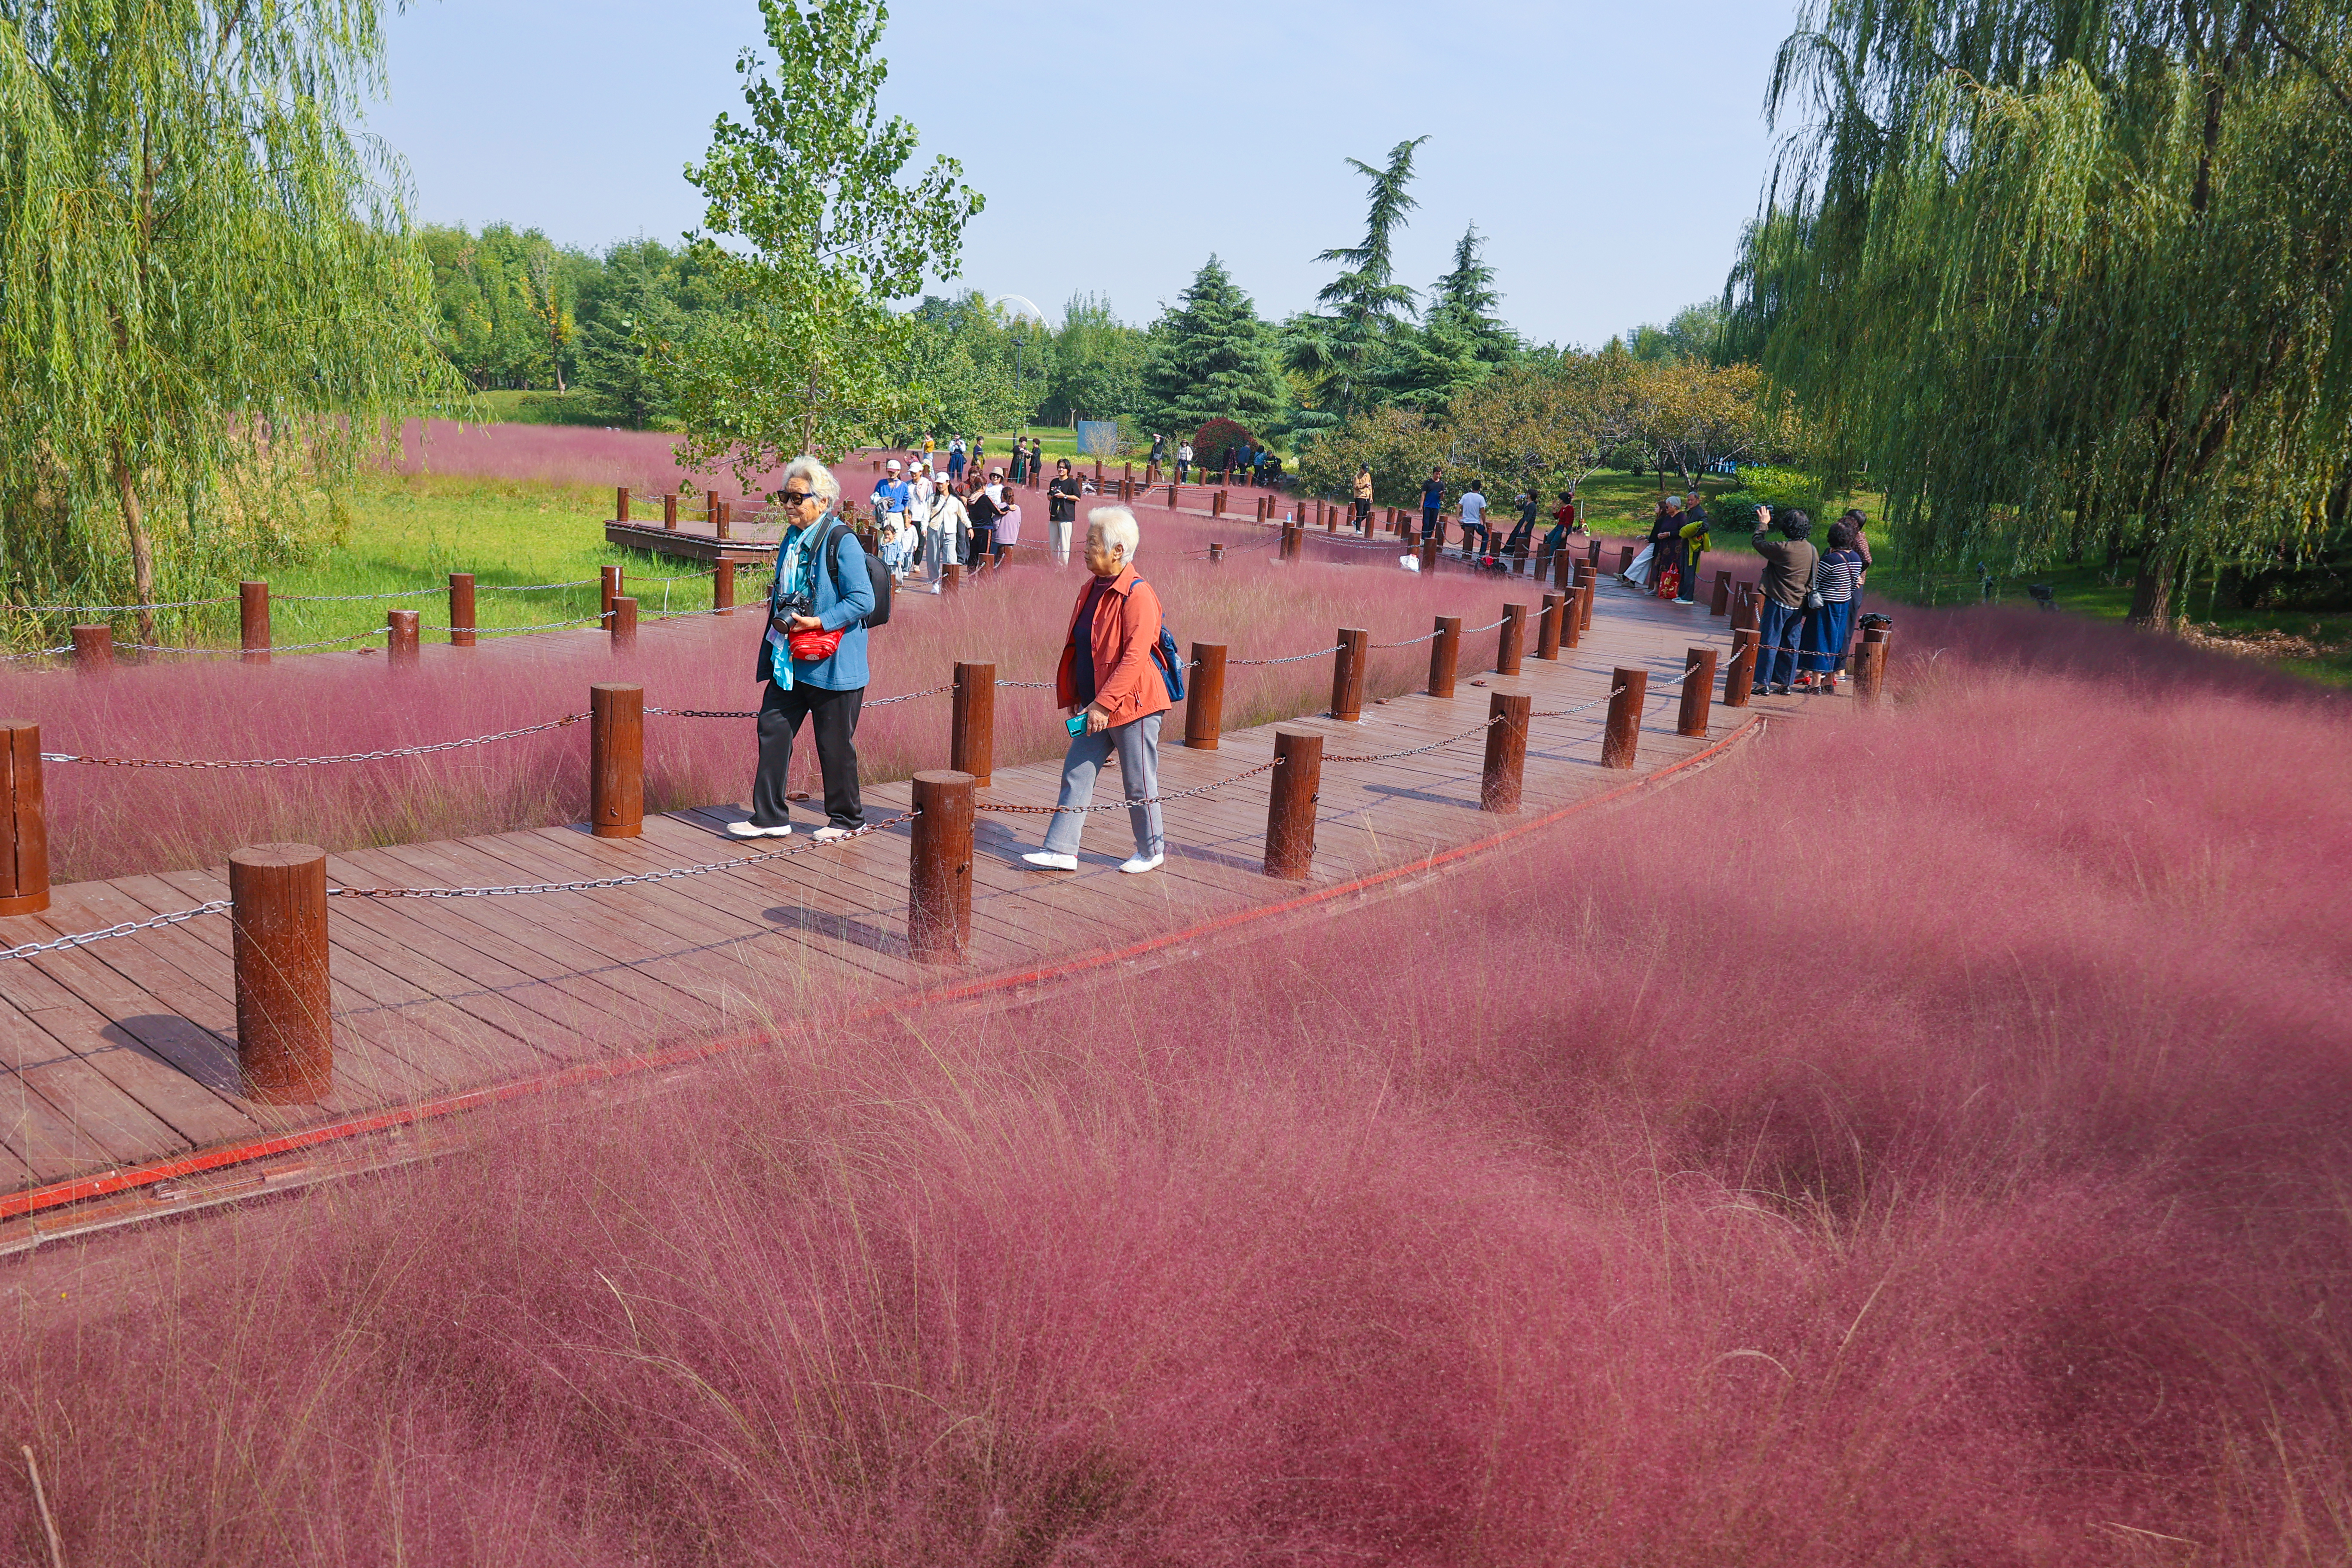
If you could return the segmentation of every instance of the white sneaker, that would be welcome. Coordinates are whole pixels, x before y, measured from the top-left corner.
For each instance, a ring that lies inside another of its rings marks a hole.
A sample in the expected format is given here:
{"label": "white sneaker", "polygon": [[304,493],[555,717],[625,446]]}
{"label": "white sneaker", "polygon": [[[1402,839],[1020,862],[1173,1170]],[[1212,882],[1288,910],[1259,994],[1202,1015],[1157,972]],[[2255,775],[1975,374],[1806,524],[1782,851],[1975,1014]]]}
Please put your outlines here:
{"label": "white sneaker", "polygon": [[1164,862],[1164,854],[1155,854],[1147,858],[1139,855],[1129,858],[1121,864],[1118,868],[1122,872],[1133,874],[1149,872],[1159,868]]}
{"label": "white sneaker", "polygon": [[1021,858],[1026,865],[1038,869],[1074,871],[1079,867],[1075,854],[1060,854],[1045,851],[1024,853]]}
{"label": "white sneaker", "polygon": [[835,842],[854,837],[854,830],[829,825],[815,830],[812,836],[813,841],[820,844]]}
{"label": "white sneaker", "polygon": [[747,819],[729,823],[727,831],[731,835],[741,838],[773,837],[788,837],[793,832],[789,823],[772,827],[761,827]]}

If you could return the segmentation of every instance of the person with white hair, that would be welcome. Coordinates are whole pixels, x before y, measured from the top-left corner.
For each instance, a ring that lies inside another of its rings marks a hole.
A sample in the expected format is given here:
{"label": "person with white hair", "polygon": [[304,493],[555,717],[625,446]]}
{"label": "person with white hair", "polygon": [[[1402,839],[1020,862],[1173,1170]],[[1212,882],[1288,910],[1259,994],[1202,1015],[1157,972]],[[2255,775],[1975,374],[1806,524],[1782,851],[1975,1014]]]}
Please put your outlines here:
{"label": "person with white hair", "polygon": [[900,461],[894,458],[887,460],[884,479],[877,484],[871,498],[874,520],[877,531],[887,522],[895,519],[904,527],[909,517],[913,500],[912,489],[904,477]]}
{"label": "person with white hair", "polygon": [[1174,700],[1178,669],[1164,650],[1163,612],[1152,588],[1136,574],[1133,563],[1140,540],[1134,513],[1125,506],[1104,506],[1088,515],[1084,554],[1091,575],[1077,595],[1056,679],[1057,704],[1074,714],[1056,812],[1049,823],[1042,850],[1022,857],[1028,866],[1042,870],[1076,870],[1083,826],[1097,774],[1108,759],[1117,756],[1129,812],[1136,853],[1118,868],[1129,874],[1156,870],[1164,861],[1164,830],[1158,795],[1157,749],[1163,716]]}
{"label": "person with white hair", "polygon": [[877,599],[862,542],[837,516],[839,483],[823,462],[803,455],[786,467],[780,502],[786,531],[781,542],[754,675],[767,685],[758,721],[758,758],[749,820],[730,824],[730,834],[748,838],[791,836],[787,784],[793,742],[803,720],[810,721],[823,776],[826,825],[814,835],[819,843],[845,838],[865,827],[854,740],[868,676],[866,618],[876,611]]}

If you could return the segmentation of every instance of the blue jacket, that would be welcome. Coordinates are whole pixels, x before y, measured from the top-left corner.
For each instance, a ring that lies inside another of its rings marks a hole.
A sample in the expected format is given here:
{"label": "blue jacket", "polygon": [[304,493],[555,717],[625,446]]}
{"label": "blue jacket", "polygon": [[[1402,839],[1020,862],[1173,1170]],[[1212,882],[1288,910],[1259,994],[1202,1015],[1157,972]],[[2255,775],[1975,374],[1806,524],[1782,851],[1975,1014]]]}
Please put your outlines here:
{"label": "blue jacket", "polygon": [[[867,633],[861,622],[877,607],[864,544],[845,529],[833,552],[841,590],[834,590],[835,574],[817,561],[803,562],[804,543],[822,539],[838,520],[830,512],[809,529],[789,531],[781,548],[768,601],[769,628],[763,628],[755,679],[835,690],[860,689],[868,684]],[[823,660],[777,659],[780,635],[772,631],[775,608],[788,573],[811,594],[819,623],[825,630],[846,629],[835,652]]]}

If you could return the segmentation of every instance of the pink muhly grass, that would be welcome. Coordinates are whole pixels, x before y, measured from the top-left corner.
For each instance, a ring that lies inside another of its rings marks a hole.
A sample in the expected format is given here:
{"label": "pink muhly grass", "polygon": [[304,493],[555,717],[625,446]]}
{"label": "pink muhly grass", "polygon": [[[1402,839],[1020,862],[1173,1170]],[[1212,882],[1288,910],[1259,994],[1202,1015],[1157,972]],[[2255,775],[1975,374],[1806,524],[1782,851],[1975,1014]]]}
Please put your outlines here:
{"label": "pink muhly grass", "polygon": [[[173,658],[90,679],[68,672],[0,672],[0,706],[41,722],[46,751],[161,759],[232,759],[345,754],[496,733],[586,710],[590,683],[621,679],[642,682],[649,707],[754,710],[763,689],[751,679],[765,584],[745,576],[738,615],[647,624],[633,662],[616,661],[601,632],[491,639],[471,651],[428,644],[415,669],[393,671],[380,654],[282,657],[267,668],[246,668],[231,658]],[[586,812],[585,724],[426,757],[260,771],[118,768],[53,763],[46,769],[53,872],[59,881],[215,864],[239,844],[289,839],[340,849],[573,822]],[[1509,590],[1458,573],[1434,576],[1241,557],[1216,567],[1178,553],[1187,523],[1150,521],[1140,565],[1160,592],[1179,640],[1227,640],[1234,658],[1277,657],[1330,647],[1339,625],[1365,625],[1381,642],[1420,636],[1442,612],[1492,621]],[[870,635],[871,700],[947,685],[957,659],[993,659],[1001,679],[1052,681],[1082,569],[1014,568],[949,597],[904,593],[891,624]],[[647,720],[647,805],[660,810],[740,801],[747,793],[756,754],[751,721]],[[947,763],[949,702],[943,695],[868,710],[857,735],[864,778],[887,781]],[[1229,731],[1320,708],[1328,700],[1330,659],[1230,671],[1223,717]],[[1004,689],[997,705],[997,760],[1005,766],[1059,755],[1066,742],[1050,691]],[[1374,655],[1369,685],[1374,698],[1411,689],[1426,674],[1426,644]],[[1463,668],[1491,663],[1495,634],[1465,639]],[[818,787],[813,746],[795,753],[795,788]]]}
{"label": "pink muhly grass", "polygon": [[996,1010],[855,1027],[806,1018],[772,1050],[632,1103],[509,1117],[465,1155],[211,1220],[48,1250],[24,1269],[1,1404],[54,1481],[73,1563],[1877,1563],[2336,1562],[2352,1551],[2352,1331],[2329,1303],[2352,1264],[2344,892],[2352,825],[2343,710],[2200,689],[2125,703],[2105,681],[1957,665],[1885,713],[1786,726],[1693,782],[1336,919]]}

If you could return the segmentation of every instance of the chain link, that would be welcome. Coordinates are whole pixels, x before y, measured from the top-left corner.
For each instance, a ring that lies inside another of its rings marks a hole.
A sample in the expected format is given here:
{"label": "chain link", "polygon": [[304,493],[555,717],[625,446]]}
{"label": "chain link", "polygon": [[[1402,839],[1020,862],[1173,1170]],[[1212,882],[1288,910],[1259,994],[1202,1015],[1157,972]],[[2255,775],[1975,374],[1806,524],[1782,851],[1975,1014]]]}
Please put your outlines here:
{"label": "chain link", "polygon": [[897,816],[848,831],[842,839],[809,844],[720,861],[628,875],[564,882],[469,888],[330,888],[330,898],[417,898],[442,899],[521,896],[613,889],[682,879],[793,857],[901,825],[920,815],[919,810],[910,810]]}
{"label": "chain link", "polygon": [[72,653],[74,649],[71,644],[61,647],[39,649],[0,657],[0,662],[11,662]]}
{"label": "chain link", "polygon": [[575,723],[591,716],[586,713],[572,713],[552,721],[507,731],[439,742],[353,753],[290,758],[229,760],[153,760],[43,752],[42,761],[106,766],[202,769],[252,769],[337,764],[407,757],[465,749],[539,733]]}
{"label": "chain link", "polygon": [[1287,658],[1261,659],[1227,659],[1228,666],[1248,666],[1262,667],[1286,664],[1326,657],[1338,652],[1342,645],[1335,645],[1327,648]]}
{"label": "chain link", "polygon": [[232,906],[228,899],[210,900],[194,908],[134,921],[127,921],[96,931],[79,933],[41,942],[29,942],[0,951],[0,960],[22,959],[50,952],[63,951],[142,931],[178,924],[206,914],[226,911]]}

